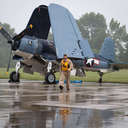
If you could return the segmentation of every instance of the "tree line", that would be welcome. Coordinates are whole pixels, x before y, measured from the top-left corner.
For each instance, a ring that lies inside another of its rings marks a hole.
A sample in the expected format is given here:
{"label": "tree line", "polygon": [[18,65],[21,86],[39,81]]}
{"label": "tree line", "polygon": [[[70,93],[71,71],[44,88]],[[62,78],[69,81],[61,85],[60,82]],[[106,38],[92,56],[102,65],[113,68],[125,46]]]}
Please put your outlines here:
{"label": "tree line", "polygon": [[[128,62],[128,34],[125,25],[121,25],[120,22],[112,18],[109,24],[106,23],[106,19],[105,18],[102,14],[98,13],[90,12],[91,13],[87,13],[81,16],[77,21],[79,28],[83,37],[89,40],[91,47],[95,53],[98,53],[100,49],[105,38],[106,37],[111,37],[114,41],[115,42],[115,46],[116,60],[119,61]],[[8,43],[7,45],[7,41],[0,33],[0,67],[6,67],[8,62],[10,45]],[[9,24],[5,23],[0,23],[13,37],[16,33],[15,34],[15,29],[10,26]],[[50,39],[52,39],[52,35],[50,33],[49,38]]]}
{"label": "tree line", "polygon": [[98,13],[90,12],[92,13],[86,13],[85,15],[81,16],[79,20],[77,20],[77,22],[79,26],[81,32],[83,36],[83,37],[88,39],[92,48],[95,53],[98,53],[100,49],[105,38],[109,36],[110,37],[114,40],[115,44],[115,46],[116,60],[121,62],[123,61],[128,62],[128,34],[125,25],[121,25],[119,21],[118,21],[113,18],[111,20],[109,24],[106,23],[106,19],[105,18],[102,14]]}

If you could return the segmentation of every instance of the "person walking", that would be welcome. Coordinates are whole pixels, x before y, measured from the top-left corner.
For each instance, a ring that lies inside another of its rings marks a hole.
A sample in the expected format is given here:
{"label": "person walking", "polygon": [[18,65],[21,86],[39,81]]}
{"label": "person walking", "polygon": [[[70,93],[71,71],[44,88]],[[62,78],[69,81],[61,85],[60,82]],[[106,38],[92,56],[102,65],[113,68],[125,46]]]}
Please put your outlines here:
{"label": "person walking", "polygon": [[64,54],[64,56],[62,60],[61,59],[60,68],[60,73],[59,86],[62,91],[64,87],[64,80],[66,80],[66,86],[67,90],[70,90],[70,73],[73,67],[73,63],[72,62],[67,56],[67,54]]}

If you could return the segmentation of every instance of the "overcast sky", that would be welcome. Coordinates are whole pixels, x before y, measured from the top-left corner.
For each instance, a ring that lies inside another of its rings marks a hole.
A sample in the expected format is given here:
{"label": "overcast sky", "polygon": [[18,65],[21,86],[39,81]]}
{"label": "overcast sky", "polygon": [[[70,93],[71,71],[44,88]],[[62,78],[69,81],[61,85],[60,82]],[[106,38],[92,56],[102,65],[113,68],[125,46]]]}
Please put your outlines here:
{"label": "overcast sky", "polygon": [[48,5],[51,3],[56,3],[61,5],[69,9],[70,11],[74,16],[74,17],[78,19],[81,15],[86,13],[89,12],[98,12],[104,15],[107,20],[107,23],[110,22],[111,18],[113,18],[119,21],[122,25],[126,25],[128,29],[128,0],[1,0],[0,3],[0,22],[4,23],[8,23],[12,26],[11,27],[15,28],[15,29],[17,33],[21,31],[25,28],[30,17],[35,7],[37,7],[42,4]]}

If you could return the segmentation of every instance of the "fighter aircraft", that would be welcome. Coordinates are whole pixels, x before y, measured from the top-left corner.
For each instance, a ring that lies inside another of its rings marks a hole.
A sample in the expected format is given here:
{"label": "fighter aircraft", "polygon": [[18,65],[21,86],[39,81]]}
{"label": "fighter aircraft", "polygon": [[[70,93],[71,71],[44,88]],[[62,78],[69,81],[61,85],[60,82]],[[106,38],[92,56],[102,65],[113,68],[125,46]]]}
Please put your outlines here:
{"label": "fighter aircraft", "polygon": [[[11,50],[9,60],[7,71],[9,70],[12,53],[13,53],[13,59],[18,60],[19,60],[16,64],[16,71],[13,71],[10,75],[10,82],[19,82],[20,80],[20,75],[19,70],[22,66],[24,72],[33,74],[34,72],[38,72],[44,75],[45,75],[45,81],[48,83],[55,83],[56,79],[54,74],[59,71],[59,65],[60,61],[63,57],[64,54],[67,54],[70,59],[72,59],[74,66],[75,69],[77,69],[77,73],[75,74],[85,74],[84,70],[92,70],[92,69],[99,72],[100,78],[99,82],[102,82],[102,77],[104,73],[103,69],[107,69],[116,70],[119,68],[119,65],[116,65],[114,59],[114,54],[113,45],[114,45],[113,41],[109,38],[105,39],[105,42],[99,54],[100,55],[95,55],[92,51],[89,44],[87,40],[84,39],[81,35],[80,31],[76,22],[74,18],[70,12],[65,8],[59,5],[55,4],[50,4],[49,6],[41,5],[34,10],[26,28],[19,34],[14,37],[11,37],[1,25],[0,28],[0,33],[6,38],[8,42],[11,46]],[[48,35],[50,30],[50,26],[53,34],[54,41],[48,41]]]}

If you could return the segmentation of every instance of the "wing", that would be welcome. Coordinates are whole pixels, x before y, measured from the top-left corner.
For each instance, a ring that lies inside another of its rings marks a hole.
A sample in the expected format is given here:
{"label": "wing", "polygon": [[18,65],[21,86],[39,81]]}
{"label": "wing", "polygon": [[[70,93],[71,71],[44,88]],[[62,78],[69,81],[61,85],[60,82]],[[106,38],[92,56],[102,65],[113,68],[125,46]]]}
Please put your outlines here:
{"label": "wing", "polygon": [[83,40],[85,39],[82,40],[81,39],[79,43],[82,50],[83,56],[86,58],[94,58],[94,55],[89,44],[88,40]]}
{"label": "wing", "polygon": [[47,39],[50,27],[50,23],[48,11],[48,7],[44,5],[40,5],[39,7],[34,10],[30,19],[28,23],[27,28],[32,24],[32,30],[28,33],[26,34],[30,36],[35,36],[35,37],[43,39]]}
{"label": "wing", "polygon": [[82,59],[83,57],[82,53],[80,52],[82,51],[79,46],[78,43],[81,39],[82,40],[81,34],[79,30],[75,20],[70,12],[65,8],[61,6],[54,4],[50,4],[49,8],[48,6],[49,15],[51,23],[52,30],[54,38],[54,42],[56,47],[57,58],[63,58],[63,54],[67,54],[69,58],[78,58]]}

